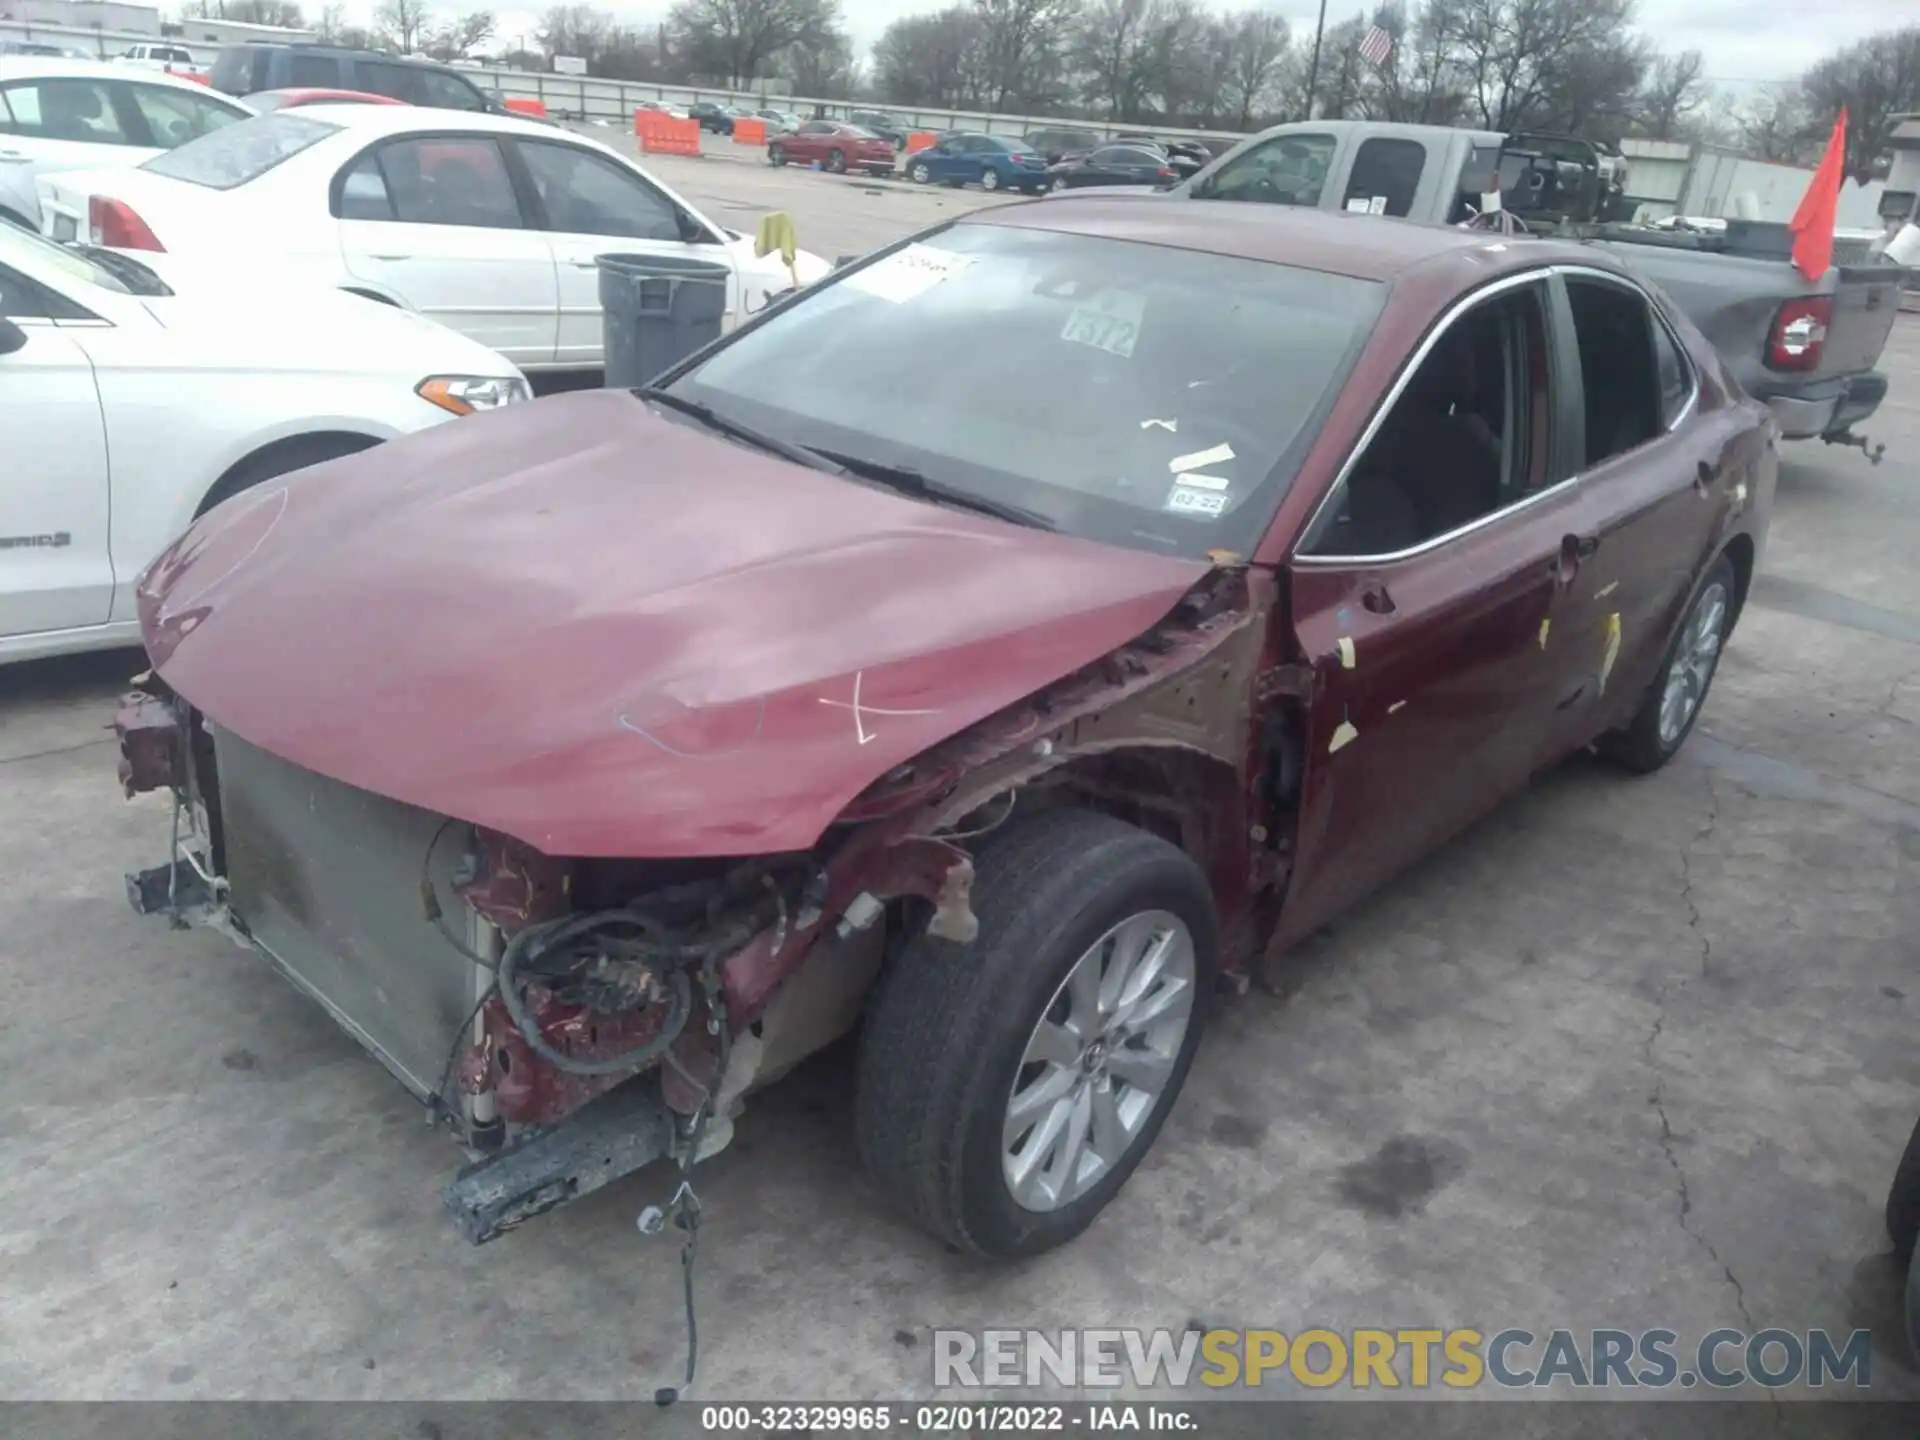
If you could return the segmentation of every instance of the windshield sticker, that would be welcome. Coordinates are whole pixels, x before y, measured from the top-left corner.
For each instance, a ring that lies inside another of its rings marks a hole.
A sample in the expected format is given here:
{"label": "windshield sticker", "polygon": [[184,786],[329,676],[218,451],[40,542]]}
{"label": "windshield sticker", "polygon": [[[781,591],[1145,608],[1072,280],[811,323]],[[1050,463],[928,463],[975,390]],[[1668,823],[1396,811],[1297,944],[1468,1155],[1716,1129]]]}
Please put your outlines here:
{"label": "windshield sticker", "polygon": [[1086,345],[1126,359],[1132,356],[1144,317],[1144,301],[1140,296],[1117,290],[1102,290],[1071,310],[1060,334],[1061,340]]}
{"label": "windshield sticker", "polygon": [[1169,462],[1169,471],[1175,473],[1202,469],[1209,466],[1233,460],[1236,454],[1230,443],[1223,443],[1209,449],[1176,457]]}
{"label": "windshield sticker", "polygon": [[1366,197],[1351,197],[1346,202],[1344,207],[1348,213],[1366,214],[1369,210],[1369,204]]}
{"label": "windshield sticker", "polygon": [[1164,508],[1171,512],[1212,517],[1217,517],[1226,511],[1229,501],[1227,494],[1194,488],[1177,482],[1166,499]]}
{"label": "windshield sticker", "polygon": [[1176,477],[1176,484],[1193,486],[1216,491],[1225,491],[1231,488],[1231,481],[1227,478],[1195,472],[1186,472]]}
{"label": "windshield sticker", "polygon": [[973,257],[915,243],[848,276],[841,284],[898,304],[902,303],[965,271],[973,262]]}

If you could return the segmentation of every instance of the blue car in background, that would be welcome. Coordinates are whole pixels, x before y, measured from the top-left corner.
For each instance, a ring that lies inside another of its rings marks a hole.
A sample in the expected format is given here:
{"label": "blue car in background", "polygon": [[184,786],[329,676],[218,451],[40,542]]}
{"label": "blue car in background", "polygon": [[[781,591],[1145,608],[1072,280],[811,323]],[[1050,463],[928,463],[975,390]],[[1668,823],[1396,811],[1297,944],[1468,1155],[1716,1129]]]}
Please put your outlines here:
{"label": "blue car in background", "polygon": [[911,179],[919,183],[943,182],[956,188],[976,182],[989,191],[1009,189],[1040,193],[1049,188],[1045,158],[1023,140],[996,136],[975,132],[955,132],[942,136],[934,145],[911,155],[907,169]]}

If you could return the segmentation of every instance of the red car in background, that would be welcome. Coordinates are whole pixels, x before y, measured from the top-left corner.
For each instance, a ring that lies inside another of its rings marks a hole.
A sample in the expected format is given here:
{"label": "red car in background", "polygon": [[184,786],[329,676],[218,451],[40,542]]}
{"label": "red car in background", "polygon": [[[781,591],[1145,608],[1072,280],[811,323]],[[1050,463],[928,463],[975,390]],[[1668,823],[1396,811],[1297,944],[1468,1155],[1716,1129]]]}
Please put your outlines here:
{"label": "red car in background", "polygon": [[287,88],[258,92],[245,97],[245,103],[262,112],[318,104],[367,103],[371,104],[400,105],[406,102],[391,97],[368,92],[323,88]]}
{"label": "red car in background", "polygon": [[773,165],[818,163],[823,169],[836,173],[858,170],[873,174],[892,173],[895,163],[895,152],[890,141],[870,130],[847,122],[812,120],[802,123],[792,134],[782,134],[769,143],[768,158]]}

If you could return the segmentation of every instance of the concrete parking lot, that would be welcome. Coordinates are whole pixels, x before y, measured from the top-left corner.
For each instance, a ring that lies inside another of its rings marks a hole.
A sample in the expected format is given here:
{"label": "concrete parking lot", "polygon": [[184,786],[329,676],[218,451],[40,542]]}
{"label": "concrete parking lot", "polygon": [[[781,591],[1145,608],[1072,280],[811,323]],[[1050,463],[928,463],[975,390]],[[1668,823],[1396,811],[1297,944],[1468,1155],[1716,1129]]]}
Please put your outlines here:
{"label": "concrete parking lot", "polygon": [[[1223,1010],[1156,1151],[1095,1229],[1061,1253],[998,1269],[949,1254],[876,1203],[854,1156],[846,1053],[813,1063],[750,1107],[733,1146],[699,1173],[706,1210],[699,1273],[703,1397],[897,1397],[926,1392],[934,1327],[1234,1326],[1669,1327],[1689,1342],[1716,1328],[1874,1329],[1873,1394],[1920,1399],[1899,1338],[1898,1283],[1879,1217],[1893,1166],[1920,1107],[1920,570],[1920,317],[1902,316],[1887,357],[1893,394],[1870,430],[1889,447],[1877,469],[1853,451],[1789,446],[1769,554],[1696,736],[1674,766],[1645,780],[1572,762],[1390,887]],[[634,1213],[669,1192],[665,1175],[638,1176],[476,1251],[440,1215],[438,1187],[460,1158],[384,1071],[263,964],[212,933],[177,933],[128,912],[120,876],[164,857],[166,804],[120,799],[108,726],[112,699],[144,662],[122,654],[0,669],[0,875],[0,1396],[12,1398],[631,1398],[678,1380],[684,1343],[677,1244],[636,1234]],[[658,161],[657,172],[712,214],[745,230],[769,208],[793,215],[803,246],[830,256],[879,244],[985,199],[713,160]]]}

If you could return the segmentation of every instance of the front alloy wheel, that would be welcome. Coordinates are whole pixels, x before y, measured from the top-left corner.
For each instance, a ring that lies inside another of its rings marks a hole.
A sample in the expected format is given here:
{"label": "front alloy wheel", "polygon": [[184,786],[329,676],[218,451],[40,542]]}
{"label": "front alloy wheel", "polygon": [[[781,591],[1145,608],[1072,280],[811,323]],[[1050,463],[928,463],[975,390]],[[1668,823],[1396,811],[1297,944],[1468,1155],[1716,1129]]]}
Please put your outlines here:
{"label": "front alloy wheel", "polygon": [[923,163],[917,163],[910,168],[910,177],[916,184],[928,184],[931,178],[929,167]]}
{"label": "front alloy wheel", "polygon": [[1185,1042],[1194,1004],[1195,963],[1192,937],[1180,918],[1162,910],[1129,916],[1077,959],[1029,1037],[1006,1106],[1002,1166],[1012,1198],[1026,1210],[1050,1211],[1079,1199],[1128,1156],[1158,1105]]}
{"label": "front alloy wheel", "polygon": [[996,170],[988,169],[983,172],[981,182],[982,188],[990,192],[998,189],[1000,185],[1000,178]]}
{"label": "front alloy wheel", "polygon": [[980,934],[967,946],[920,934],[903,948],[879,980],[861,1040],[856,1110],[861,1152],[879,1187],[938,1238],[978,1254],[1004,1258],[1042,1253],[1080,1234],[1113,1198],[1150,1148],[1177,1097],[1200,1039],[1217,953],[1217,926],[1208,880],[1193,859],[1169,842],[1112,817],[1082,810],[1051,810],[1011,823],[980,842],[972,897]]}
{"label": "front alloy wheel", "polygon": [[1067,182],[1065,176],[1055,176],[1050,183],[1050,188],[1056,192],[1062,191],[1067,188]]}

